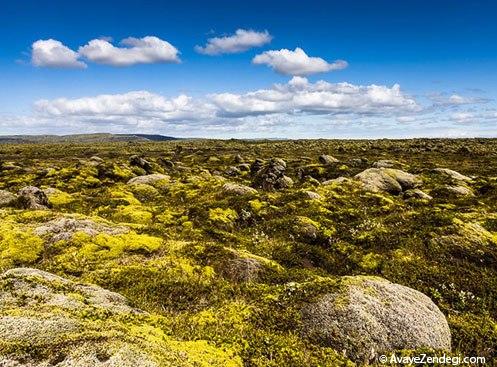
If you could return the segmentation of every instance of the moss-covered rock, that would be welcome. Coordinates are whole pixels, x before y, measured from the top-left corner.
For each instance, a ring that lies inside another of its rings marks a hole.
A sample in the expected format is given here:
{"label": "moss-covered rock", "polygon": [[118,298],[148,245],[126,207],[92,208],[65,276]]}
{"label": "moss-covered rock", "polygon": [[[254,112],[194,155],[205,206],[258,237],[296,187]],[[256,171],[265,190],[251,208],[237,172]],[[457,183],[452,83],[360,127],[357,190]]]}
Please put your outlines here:
{"label": "moss-covered rock", "polygon": [[343,279],[340,291],[325,295],[319,301],[310,304],[302,309],[303,325],[304,334],[317,342],[345,352],[349,358],[362,363],[372,360],[379,354],[391,352],[396,350],[426,348],[451,351],[451,335],[446,319],[435,304],[425,295],[412,289],[377,278],[359,277],[347,277]]}
{"label": "moss-covered rock", "polygon": [[177,341],[166,335],[156,323],[160,320],[128,306],[126,299],[120,295],[92,285],[76,283],[49,273],[29,268],[11,269],[0,276],[0,358],[14,366],[63,366],[67,367],[94,366],[101,367],[110,366],[191,367],[198,366],[209,367],[220,366],[241,367],[241,360],[232,353],[216,348],[205,341]]}

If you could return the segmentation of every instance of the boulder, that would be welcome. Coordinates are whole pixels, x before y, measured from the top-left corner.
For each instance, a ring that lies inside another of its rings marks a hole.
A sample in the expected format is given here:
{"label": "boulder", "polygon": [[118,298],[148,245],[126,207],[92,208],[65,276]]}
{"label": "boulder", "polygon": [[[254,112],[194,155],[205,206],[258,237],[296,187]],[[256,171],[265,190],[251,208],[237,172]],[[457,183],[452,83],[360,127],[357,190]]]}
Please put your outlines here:
{"label": "boulder", "polygon": [[148,175],[138,176],[131,179],[126,183],[129,185],[142,184],[146,184],[151,185],[159,181],[165,181],[169,180],[169,176],[162,174],[150,174]]}
{"label": "boulder", "polygon": [[432,172],[443,175],[450,178],[451,179],[457,181],[469,181],[473,180],[470,177],[463,175],[456,171],[450,169],[444,168],[436,168],[432,170]]}
{"label": "boulder", "polygon": [[238,167],[234,166],[231,166],[225,171],[226,175],[231,176],[236,176],[241,175],[241,171]]}
{"label": "boulder", "polygon": [[243,164],[239,164],[237,167],[240,171],[245,172],[250,172],[250,168],[251,168],[250,164],[246,163],[241,163]]}
{"label": "boulder", "polygon": [[323,154],[321,155],[320,155],[318,159],[321,164],[326,165],[339,162],[339,160],[334,157],[330,155]]}
{"label": "boulder", "polygon": [[465,186],[461,185],[445,185],[435,190],[437,196],[448,197],[470,197],[474,196],[474,195],[473,191],[469,188]]}
{"label": "boulder", "polygon": [[327,180],[323,182],[322,181],[322,185],[339,184],[350,181],[350,179],[346,177],[340,176],[340,177],[333,179]]}
{"label": "boulder", "polygon": [[224,192],[231,195],[244,196],[253,195],[257,194],[257,190],[251,187],[245,185],[239,184],[229,183],[225,183],[222,188],[223,192]]}
{"label": "boulder", "polygon": [[392,168],[398,166],[400,166],[400,163],[396,161],[392,160],[380,160],[373,163],[373,165],[374,168]]}
{"label": "boulder", "polygon": [[435,304],[424,294],[416,290],[375,277],[342,277],[338,290],[323,296],[318,300],[307,305],[302,310],[303,334],[315,342],[345,353],[351,359],[357,362],[366,364],[381,354],[385,354],[396,350],[426,348],[451,351],[451,334],[445,317]]}
{"label": "boulder", "polygon": [[[109,291],[94,285],[76,283],[61,277],[41,270],[29,268],[16,268],[7,271],[0,276],[0,285],[2,285],[0,295],[0,309],[10,308],[10,307],[41,308],[47,306],[51,306],[70,311],[77,310],[82,310],[89,307],[100,308],[111,314],[128,313],[134,313],[139,312],[128,305],[126,298],[117,293]],[[18,303],[21,298],[23,299],[22,307]],[[78,297],[73,296],[77,293]]]}
{"label": "boulder", "polygon": [[17,198],[18,197],[14,194],[8,191],[4,190],[0,190],[0,207],[3,207],[15,205]]}
{"label": "boulder", "polygon": [[355,176],[356,179],[363,183],[363,187],[366,191],[377,192],[387,192],[393,194],[398,194],[405,190],[411,189],[421,184],[421,181],[418,176],[397,169],[387,168],[369,168]]}
{"label": "boulder", "polygon": [[403,195],[405,199],[410,199],[412,198],[426,200],[432,200],[432,196],[429,195],[419,189],[411,189],[406,191],[405,191]]}
{"label": "boulder", "polygon": [[129,158],[129,162],[131,166],[135,166],[141,168],[147,172],[148,173],[150,173],[152,169],[152,164],[143,158],[137,155],[134,155]]}
{"label": "boulder", "polygon": [[403,191],[404,190],[412,189],[421,185],[422,181],[417,175],[414,175],[398,169],[386,168],[385,167],[384,172],[394,178],[401,186]]}
{"label": "boulder", "polygon": [[17,204],[20,208],[27,209],[33,209],[37,210],[42,209],[47,209],[49,206],[49,201],[47,196],[42,190],[37,187],[32,186],[28,186],[21,189],[18,193]]}
{"label": "boulder", "polygon": [[286,163],[284,160],[277,158],[273,158],[266,164],[261,168],[258,171],[255,175],[253,182],[253,185],[266,191],[272,191],[284,189],[293,186],[293,180],[285,175],[286,167]]}
{"label": "boulder", "polygon": [[322,196],[317,193],[313,191],[305,191],[303,192],[306,197],[311,200],[318,200],[322,199]]}
{"label": "boulder", "polygon": [[250,167],[250,172],[253,174],[255,174],[261,170],[264,166],[265,161],[259,158],[258,158],[254,160]]}
{"label": "boulder", "polygon": [[239,258],[234,258],[227,261],[223,264],[223,267],[220,272],[226,278],[233,281],[238,283],[245,282],[252,282],[258,280],[259,275],[263,268],[262,264],[256,259],[252,258],[245,258],[237,257]]}

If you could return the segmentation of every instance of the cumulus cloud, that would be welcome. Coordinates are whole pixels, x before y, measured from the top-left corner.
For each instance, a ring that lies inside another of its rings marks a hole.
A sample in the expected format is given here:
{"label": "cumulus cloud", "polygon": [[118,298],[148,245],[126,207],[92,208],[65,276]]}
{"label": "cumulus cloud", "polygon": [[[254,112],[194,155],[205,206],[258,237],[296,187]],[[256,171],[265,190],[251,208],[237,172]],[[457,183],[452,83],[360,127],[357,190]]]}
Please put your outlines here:
{"label": "cumulus cloud", "polygon": [[337,60],[331,63],[319,57],[311,57],[306,54],[303,49],[297,47],[294,51],[288,49],[274,50],[267,51],[255,56],[252,61],[256,65],[266,64],[277,72],[281,74],[297,76],[304,76],[312,74],[344,69],[349,65],[345,60]]}
{"label": "cumulus cloud", "polygon": [[119,43],[124,47],[117,47],[113,45],[106,39],[94,39],[84,46],[80,47],[78,51],[80,55],[93,62],[115,66],[128,66],[143,63],[147,64],[154,63],[179,63],[180,59],[178,55],[179,51],[172,45],[166,41],[154,36],[146,36],[148,37],[138,38],[130,37],[123,40]]}
{"label": "cumulus cloud", "polygon": [[345,83],[329,83],[322,80],[312,84],[304,77],[294,77],[286,84],[278,84],[269,89],[264,89],[242,94],[223,93],[211,95],[211,99],[218,109],[218,115],[227,116],[259,115],[275,113],[298,114],[358,114],[362,115],[395,114],[418,111],[420,107],[415,100],[402,92],[398,83],[391,87],[375,85],[361,86]]}
{"label": "cumulus cloud", "polygon": [[195,46],[195,50],[199,53],[210,55],[214,55],[234,53],[239,53],[255,47],[260,47],[268,43],[272,40],[272,36],[267,31],[261,32],[250,30],[238,29],[233,35],[222,37],[218,37],[210,38],[205,46]]}
{"label": "cumulus cloud", "polygon": [[32,44],[31,62],[34,66],[41,67],[75,68],[85,68],[86,64],[79,60],[79,54],[69,48],[59,41],[52,39],[46,40],[38,40]]}
{"label": "cumulus cloud", "polygon": [[84,121],[103,122],[111,121],[124,124],[133,123],[138,120],[143,121],[160,121],[165,122],[186,121],[212,117],[212,112],[209,106],[194,100],[190,97],[182,94],[174,98],[169,98],[146,91],[134,91],[128,93],[71,99],[63,98],[52,100],[40,100],[35,103],[35,111],[43,117],[64,118],[78,118]]}

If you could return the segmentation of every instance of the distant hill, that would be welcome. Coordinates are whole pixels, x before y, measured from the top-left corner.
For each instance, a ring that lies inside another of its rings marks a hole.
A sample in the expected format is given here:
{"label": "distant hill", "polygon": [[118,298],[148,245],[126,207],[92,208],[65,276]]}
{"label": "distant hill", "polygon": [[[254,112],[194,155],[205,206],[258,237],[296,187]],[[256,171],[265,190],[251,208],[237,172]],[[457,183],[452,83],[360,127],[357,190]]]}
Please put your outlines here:
{"label": "distant hill", "polygon": [[154,134],[119,134],[97,133],[95,134],[56,135],[12,135],[0,136],[0,144],[5,143],[52,143],[75,142],[83,143],[94,142],[106,142],[129,141],[160,141],[179,140],[179,138]]}

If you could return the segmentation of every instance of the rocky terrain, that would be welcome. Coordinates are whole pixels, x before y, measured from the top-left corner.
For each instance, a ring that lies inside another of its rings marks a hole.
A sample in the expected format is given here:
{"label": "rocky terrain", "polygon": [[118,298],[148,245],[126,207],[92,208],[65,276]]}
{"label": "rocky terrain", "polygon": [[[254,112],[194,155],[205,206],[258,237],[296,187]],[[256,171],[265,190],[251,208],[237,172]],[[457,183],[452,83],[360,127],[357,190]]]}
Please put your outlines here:
{"label": "rocky terrain", "polygon": [[378,355],[397,351],[401,356],[419,353],[482,356],[493,362],[497,355],[497,139],[438,140],[411,140],[341,141],[216,141],[202,140],[77,142],[49,144],[1,144],[0,151],[0,367],[225,366],[347,366],[376,364]]}

